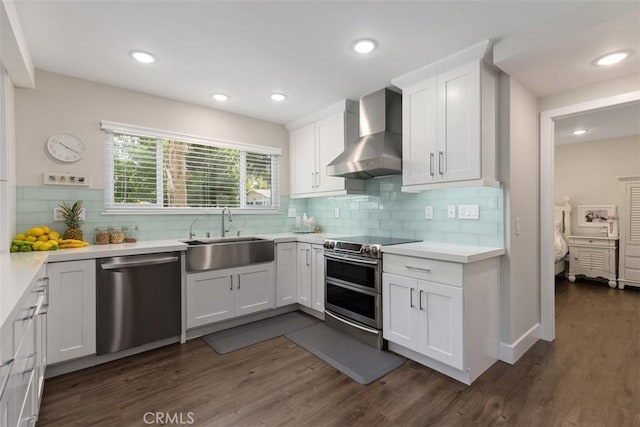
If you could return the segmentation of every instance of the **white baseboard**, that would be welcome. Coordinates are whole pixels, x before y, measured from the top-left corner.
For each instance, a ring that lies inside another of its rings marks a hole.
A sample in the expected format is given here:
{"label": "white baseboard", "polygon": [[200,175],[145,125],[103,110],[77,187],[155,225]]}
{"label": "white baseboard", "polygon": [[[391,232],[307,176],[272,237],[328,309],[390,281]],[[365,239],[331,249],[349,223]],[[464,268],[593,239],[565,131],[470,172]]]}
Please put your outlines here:
{"label": "white baseboard", "polygon": [[510,364],[514,364],[529,349],[539,340],[539,334],[540,324],[537,323],[520,337],[512,344],[503,343],[501,342],[499,346],[499,360],[503,361]]}

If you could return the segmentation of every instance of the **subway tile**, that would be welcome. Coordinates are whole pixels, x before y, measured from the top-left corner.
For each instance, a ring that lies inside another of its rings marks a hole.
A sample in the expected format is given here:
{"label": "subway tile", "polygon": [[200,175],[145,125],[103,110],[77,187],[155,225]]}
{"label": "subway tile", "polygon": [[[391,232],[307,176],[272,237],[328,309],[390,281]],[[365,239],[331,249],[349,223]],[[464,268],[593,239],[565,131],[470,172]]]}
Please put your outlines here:
{"label": "subway tile", "polygon": [[52,187],[23,187],[23,198],[29,200],[62,200],[71,201],[71,190],[64,188],[63,189]]}
{"label": "subway tile", "polygon": [[16,201],[16,210],[18,213],[33,212],[49,212],[48,202],[45,200],[29,200],[21,199]]}

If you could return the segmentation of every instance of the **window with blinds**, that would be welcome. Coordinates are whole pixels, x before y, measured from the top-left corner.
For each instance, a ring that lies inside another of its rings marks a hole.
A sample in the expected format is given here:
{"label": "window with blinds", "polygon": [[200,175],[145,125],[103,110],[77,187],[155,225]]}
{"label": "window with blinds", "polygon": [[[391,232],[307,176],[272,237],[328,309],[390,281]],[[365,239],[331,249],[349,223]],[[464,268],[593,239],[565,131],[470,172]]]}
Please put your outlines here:
{"label": "window with blinds", "polygon": [[106,156],[105,204],[107,209],[168,210],[166,211],[209,209],[227,207],[239,209],[277,209],[279,205],[279,173],[278,162],[280,151],[274,148],[233,143],[107,122],[102,122],[102,128],[106,131],[107,137],[105,146]]}

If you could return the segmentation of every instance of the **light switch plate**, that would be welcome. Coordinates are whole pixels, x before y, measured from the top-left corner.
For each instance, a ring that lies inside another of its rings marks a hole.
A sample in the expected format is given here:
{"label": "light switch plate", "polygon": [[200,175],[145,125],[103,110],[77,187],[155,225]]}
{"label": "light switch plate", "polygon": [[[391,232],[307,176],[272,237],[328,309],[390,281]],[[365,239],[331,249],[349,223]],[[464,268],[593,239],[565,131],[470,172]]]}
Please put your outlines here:
{"label": "light switch plate", "polygon": [[[61,207],[57,207],[53,208],[53,221],[64,221],[63,211]],[[79,218],[82,220],[86,220],[85,208],[81,208],[80,211]]]}
{"label": "light switch plate", "polygon": [[464,204],[458,205],[458,219],[471,219],[475,220],[479,219],[479,205],[475,204]]}
{"label": "light switch plate", "polygon": [[340,209],[336,207],[335,209],[334,207],[334,218],[336,218],[336,219],[340,218]]}
{"label": "light switch plate", "polygon": [[433,219],[433,207],[431,206],[425,206],[425,209],[424,218],[429,220]]}
{"label": "light switch plate", "polygon": [[454,205],[449,205],[447,211],[447,217],[450,219],[455,219],[456,217],[456,206]]}
{"label": "light switch plate", "polygon": [[296,209],[294,208],[289,208],[288,211],[288,218],[295,218],[297,214]]}

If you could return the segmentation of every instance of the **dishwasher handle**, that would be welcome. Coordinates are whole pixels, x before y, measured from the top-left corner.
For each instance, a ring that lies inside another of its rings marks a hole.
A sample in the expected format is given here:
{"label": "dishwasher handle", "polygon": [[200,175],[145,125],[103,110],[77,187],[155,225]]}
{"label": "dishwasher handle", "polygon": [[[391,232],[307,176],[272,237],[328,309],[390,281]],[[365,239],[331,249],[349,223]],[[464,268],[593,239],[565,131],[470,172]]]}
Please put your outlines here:
{"label": "dishwasher handle", "polygon": [[179,257],[177,256],[171,256],[167,257],[162,257],[143,260],[139,261],[117,262],[105,263],[100,266],[104,270],[111,270],[123,268],[138,267],[148,266],[171,263],[178,261]]}

